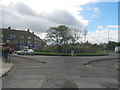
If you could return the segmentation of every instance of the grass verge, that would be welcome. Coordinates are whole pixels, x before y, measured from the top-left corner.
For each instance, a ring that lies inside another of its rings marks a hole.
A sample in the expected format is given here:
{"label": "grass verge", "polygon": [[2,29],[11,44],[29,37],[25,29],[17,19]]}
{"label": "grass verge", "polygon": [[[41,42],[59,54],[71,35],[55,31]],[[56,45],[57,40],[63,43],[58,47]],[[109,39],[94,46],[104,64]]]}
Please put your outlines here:
{"label": "grass verge", "polygon": [[[35,55],[45,55],[58,56],[72,56],[72,54],[70,53],[64,53],[50,52],[35,52]],[[107,53],[101,52],[98,52],[94,53],[74,53],[73,57],[74,56],[98,56],[109,55]]]}

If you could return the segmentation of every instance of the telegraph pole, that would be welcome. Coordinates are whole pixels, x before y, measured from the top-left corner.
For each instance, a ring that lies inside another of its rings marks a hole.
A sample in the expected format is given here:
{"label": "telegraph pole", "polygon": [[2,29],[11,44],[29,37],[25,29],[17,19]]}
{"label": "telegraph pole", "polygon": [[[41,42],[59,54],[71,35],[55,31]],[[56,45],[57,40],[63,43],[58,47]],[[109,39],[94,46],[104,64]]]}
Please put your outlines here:
{"label": "telegraph pole", "polygon": [[108,44],[109,42],[109,28],[108,30]]}
{"label": "telegraph pole", "polygon": [[109,28],[108,30],[108,45],[107,43],[108,49],[108,53],[109,51],[109,45],[108,47],[109,41]]}
{"label": "telegraph pole", "polygon": [[87,30],[86,26],[85,28],[84,35],[84,42],[86,42]]}

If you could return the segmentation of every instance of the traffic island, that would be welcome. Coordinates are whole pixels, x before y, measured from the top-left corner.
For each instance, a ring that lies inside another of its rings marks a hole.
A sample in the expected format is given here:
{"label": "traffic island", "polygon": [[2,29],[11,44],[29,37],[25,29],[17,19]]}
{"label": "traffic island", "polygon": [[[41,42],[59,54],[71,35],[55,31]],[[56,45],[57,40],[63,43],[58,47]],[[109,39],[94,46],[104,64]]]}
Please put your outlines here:
{"label": "traffic island", "polygon": [[[120,58],[109,58],[111,59],[105,58],[107,59],[101,59],[88,61],[87,62],[83,62],[82,65],[88,65],[93,62],[100,61],[109,60],[118,59]],[[120,70],[118,66],[118,63],[117,63],[113,66],[118,70]]]}
{"label": "traffic island", "polygon": [[101,52],[93,53],[73,53],[75,54],[68,53],[64,53],[50,52],[35,52],[35,55],[42,55],[55,56],[101,56],[110,55],[107,53],[102,52],[100,53]]}

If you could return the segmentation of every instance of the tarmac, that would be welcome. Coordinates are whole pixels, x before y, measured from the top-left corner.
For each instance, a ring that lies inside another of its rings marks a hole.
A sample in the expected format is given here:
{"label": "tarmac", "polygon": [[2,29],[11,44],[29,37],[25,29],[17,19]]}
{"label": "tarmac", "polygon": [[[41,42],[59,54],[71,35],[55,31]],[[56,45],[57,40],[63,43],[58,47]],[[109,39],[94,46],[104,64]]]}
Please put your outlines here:
{"label": "tarmac", "polygon": [[[11,70],[12,70],[12,69],[14,65],[12,61],[10,62],[5,63],[0,56],[0,77],[4,76],[6,74]],[[87,65],[92,62],[97,61],[101,61],[99,60],[90,60],[92,61],[84,62],[83,61],[83,65]],[[118,70],[119,69],[117,64],[115,64],[115,66]],[[104,60],[103,58],[102,60]]]}
{"label": "tarmac", "polygon": [[0,77],[4,76],[6,74],[11,70],[12,70],[13,66],[13,62],[12,61],[10,62],[5,63],[2,59],[1,57],[0,60]]}
{"label": "tarmac", "polygon": [[[94,69],[93,71],[91,67],[89,70],[80,68],[78,70],[74,70],[74,66],[73,69],[69,68],[73,66],[69,66],[69,64],[67,69],[62,68],[61,67],[62,64],[56,64],[60,61],[55,62],[56,58],[57,60],[58,58],[51,57],[51,60],[50,57],[46,58],[46,56],[43,58],[41,56],[40,62],[43,60],[44,60],[48,63],[50,63],[47,61],[50,60],[51,65],[49,64],[46,64],[49,66],[45,66],[45,65],[40,63],[35,61],[36,60],[36,56],[32,56],[35,60],[28,58],[21,59],[25,56],[19,56],[19,57],[10,58],[17,61],[14,63],[18,64],[15,66],[16,70],[16,71],[11,73],[11,74],[6,77],[3,77],[3,88],[39,88],[109,88],[117,88],[118,84],[118,82],[117,78],[115,78],[111,77],[112,73],[111,75],[111,70],[109,71],[101,69]],[[69,58],[70,57],[64,57],[65,61],[61,61],[59,62],[67,63],[66,66],[69,62],[71,64],[73,60],[72,60],[68,62]],[[40,65],[42,67],[31,67],[34,66],[38,66]],[[37,60],[39,60],[40,57],[37,56]],[[114,76],[115,76],[114,74],[118,74],[113,72],[113,77]],[[103,74],[98,72],[106,72]],[[55,71],[54,67],[52,66],[57,67]],[[61,65],[59,66],[57,66],[54,64]],[[93,61],[91,58],[90,61]],[[103,59],[101,60],[105,60],[107,59]],[[99,73],[100,75],[96,74]],[[30,57],[28,56],[26,56],[26,57]],[[51,63],[54,62],[53,64]],[[110,73],[110,76],[107,75],[109,75]],[[9,82],[8,80],[9,77]],[[20,73],[19,71],[20,69]],[[88,74],[87,72],[88,70]],[[62,70],[63,69],[65,70]],[[75,73],[77,74],[74,74]]]}

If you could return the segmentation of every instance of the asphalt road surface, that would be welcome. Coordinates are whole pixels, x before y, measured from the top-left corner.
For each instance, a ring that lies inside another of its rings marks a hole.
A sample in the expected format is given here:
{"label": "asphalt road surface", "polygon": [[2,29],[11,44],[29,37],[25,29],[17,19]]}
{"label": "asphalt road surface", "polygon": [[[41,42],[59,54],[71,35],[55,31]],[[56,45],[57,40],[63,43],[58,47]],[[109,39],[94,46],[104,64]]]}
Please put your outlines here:
{"label": "asphalt road surface", "polygon": [[[71,57],[67,56],[24,56],[26,55],[20,56],[16,55],[12,55],[11,58],[14,62],[14,67],[12,71],[7,74],[9,75],[7,75],[2,78],[3,80],[3,88],[118,88],[118,71],[114,66],[114,64],[118,62],[118,59],[111,59],[117,57],[117,54],[110,54],[110,56],[100,56],[88,57],[82,56],[78,57],[72,56]],[[97,59],[107,59],[109,60],[93,62],[89,65],[83,65],[83,61],[84,62],[92,60],[96,60]]]}

